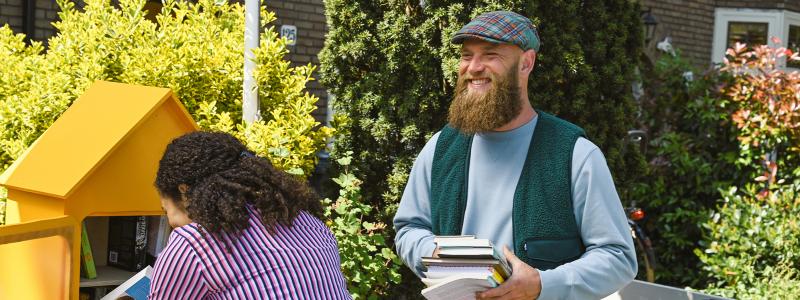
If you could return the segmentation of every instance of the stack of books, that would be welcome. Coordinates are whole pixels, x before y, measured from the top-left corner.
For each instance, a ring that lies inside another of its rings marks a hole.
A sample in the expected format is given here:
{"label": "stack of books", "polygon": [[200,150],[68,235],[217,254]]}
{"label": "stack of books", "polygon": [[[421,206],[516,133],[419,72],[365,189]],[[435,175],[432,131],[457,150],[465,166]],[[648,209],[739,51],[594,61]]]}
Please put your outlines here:
{"label": "stack of books", "polygon": [[428,271],[423,272],[426,277],[421,280],[429,287],[422,291],[422,295],[431,300],[440,299],[473,299],[476,292],[481,292],[499,285],[511,276],[511,269],[502,253],[487,239],[477,239],[473,236],[437,236],[434,241],[439,249],[438,258],[423,257],[422,262]]}

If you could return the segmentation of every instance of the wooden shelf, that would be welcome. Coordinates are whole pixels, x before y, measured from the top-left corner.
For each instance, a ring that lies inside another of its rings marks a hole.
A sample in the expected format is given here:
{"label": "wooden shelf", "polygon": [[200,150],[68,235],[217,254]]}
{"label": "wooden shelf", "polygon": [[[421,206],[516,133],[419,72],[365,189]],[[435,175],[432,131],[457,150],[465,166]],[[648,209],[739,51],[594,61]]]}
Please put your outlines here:
{"label": "wooden shelf", "polygon": [[97,277],[93,279],[89,279],[83,278],[80,279],[80,287],[87,287],[110,286],[120,285],[121,284],[136,274],[138,272],[131,272],[114,267],[108,266],[97,266]]}

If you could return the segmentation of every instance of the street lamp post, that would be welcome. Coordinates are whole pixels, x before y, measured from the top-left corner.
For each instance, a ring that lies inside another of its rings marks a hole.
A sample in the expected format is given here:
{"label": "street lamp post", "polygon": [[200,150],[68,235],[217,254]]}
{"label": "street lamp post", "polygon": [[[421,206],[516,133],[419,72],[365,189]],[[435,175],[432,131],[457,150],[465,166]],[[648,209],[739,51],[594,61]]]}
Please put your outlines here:
{"label": "street lamp post", "polygon": [[655,29],[658,24],[658,22],[652,13],[651,8],[646,9],[648,10],[642,12],[642,20],[645,27],[645,43],[648,44],[653,38],[655,33]]}
{"label": "street lamp post", "polygon": [[252,50],[258,48],[259,42],[259,26],[260,0],[245,0],[245,21],[244,44],[244,66],[243,89],[243,101],[242,105],[243,115],[243,120],[249,124],[259,119],[259,106],[257,89],[253,73],[256,67]]}

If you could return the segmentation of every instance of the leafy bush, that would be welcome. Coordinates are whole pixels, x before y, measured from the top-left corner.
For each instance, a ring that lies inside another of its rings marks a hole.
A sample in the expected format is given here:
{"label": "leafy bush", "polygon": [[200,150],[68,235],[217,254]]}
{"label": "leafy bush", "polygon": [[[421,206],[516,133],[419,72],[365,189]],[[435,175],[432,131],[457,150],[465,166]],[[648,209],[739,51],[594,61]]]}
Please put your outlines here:
{"label": "leafy bush", "polygon": [[[354,299],[379,299],[387,293],[390,284],[398,284],[400,280],[399,269],[403,264],[387,244],[383,232],[386,227],[385,223],[373,223],[366,220],[372,211],[372,207],[364,202],[360,188],[361,181],[346,170],[333,180],[341,187],[339,198],[334,202],[329,199],[322,200],[326,206],[325,214],[337,240],[342,260],[342,266],[345,277],[349,279],[348,288]],[[343,157],[338,159],[339,165],[347,167],[351,160],[350,153],[346,153]]]}
{"label": "leafy bush", "polygon": [[[657,257],[656,277],[659,283],[680,286],[704,285],[705,277],[695,271],[701,262],[693,253],[701,237],[700,224],[707,219],[708,211],[715,208],[719,199],[719,188],[742,182],[741,170],[736,165],[738,145],[733,124],[730,120],[731,109],[718,90],[718,85],[728,80],[714,69],[701,73],[696,70],[677,52],[675,56],[663,55],[655,62],[652,70],[646,70],[643,76],[646,94],[642,98],[641,120],[651,139],[646,153],[649,166],[635,186],[633,200],[647,212],[646,226],[653,242]],[[692,80],[687,80],[686,72],[692,72]]]}
{"label": "leafy bush", "polygon": [[726,203],[704,224],[706,231],[704,251],[696,250],[696,254],[704,264],[703,270],[712,278],[712,283],[705,292],[738,299],[766,298],[777,299],[790,299],[800,295],[800,275],[797,270],[800,269],[800,181],[775,190],[763,200],[758,197],[758,188],[750,184],[742,193],[734,187],[722,192]]}
{"label": "leafy bush", "polygon": [[[755,164],[763,162],[766,167],[762,176],[758,177],[757,181],[765,181],[769,184],[775,183],[778,165],[786,166],[788,170],[796,170],[794,166],[800,166],[800,158],[797,154],[800,149],[800,96],[800,73],[783,71],[778,65],[781,59],[800,61],[800,54],[782,47],[771,47],[763,44],[750,50],[745,44],[736,43],[735,47],[727,50],[727,54],[722,71],[732,74],[734,81],[723,89],[737,107],[732,118],[740,132],[738,137],[741,147],[741,162],[745,164]],[[780,44],[780,39],[773,38],[774,44]],[[779,154],[782,160],[777,160]]]}
{"label": "leafy bush", "polygon": [[[704,224],[703,251],[696,251],[710,280],[708,292],[739,298],[794,298],[800,291],[800,277],[797,272],[800,265],[800,193],[800,181],[796,180],[796,175],[800,173],[797,154],[800,119],[798,92],[800,92],[800,75],[796,72],[788,73],[778,67],[778,60],[785,57],[791,60],[800,60],[800,56],[782,47],[758,46],[749,50],[745,44],[738,44],[727,52],[728,56],[721,70],[731,75],[734,80],[723,87],[723,91],[732,101],[734,111],[730,119],[736,124],[740,146],[738,163],[753,165],[755,170],[744,174],[755,181],[746,185],[741,193],[735,186],[723,191],[725,202]],[[779,165],[782,170],[786,173],[778,173]]]}
{"label": "leafy bush", "polygon": [[[102,80],[171,88],[203,128],[226,131],[239,137],[260,154],[270,158],[277,167],[302,177],[311,173],[317,160],[316,153],[324,147],[333,130],[329,128],[320,128],[311,114],[318,99],[303,90],[313,70],[312,66],[291,67],[283,57],[288,52],[285,42],[270,26],[261,36],[259,48],[254,51],[257,68],[255,73],[261,110],[261,121],[248,125],[243,124],[241,113],[243,54],[244,9],[238,4],[228,4],[224,1],[201,0],[197,2],[166,0],[155,24],[145,18],[142,10],[145,0],[121,0],[117,9],[105,0],[86,0],[84,9],[79,11],[71,1],[59,0],[61,21],[53,23],[59,34],[48,40],[49,48],[46,53],[40,43],[25,47],[22,35],[14,35],[7,26],[0,28],[0,143],[0,171],[5,170],[94,80]],[[274,20],[274,14],[261,9],[262,28]]]}

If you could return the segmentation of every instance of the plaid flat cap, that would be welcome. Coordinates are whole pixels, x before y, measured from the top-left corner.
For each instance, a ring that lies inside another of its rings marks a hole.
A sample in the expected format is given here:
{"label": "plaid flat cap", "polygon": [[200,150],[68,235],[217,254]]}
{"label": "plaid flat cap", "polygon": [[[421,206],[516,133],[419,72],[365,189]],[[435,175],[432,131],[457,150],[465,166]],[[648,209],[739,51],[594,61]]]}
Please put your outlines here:
{"label": "plaid flat cap", "polygon": [[469,38],[475,38],[494,43],[505,43],[519,46],[524,51],[532,49],[538,53],[540,46],[540,40],[536,28],[528,18],[513,12],[507,11],[494,11],[479,15],[464,26],[455,34],[451,37],[451,43],[458,44]]}

